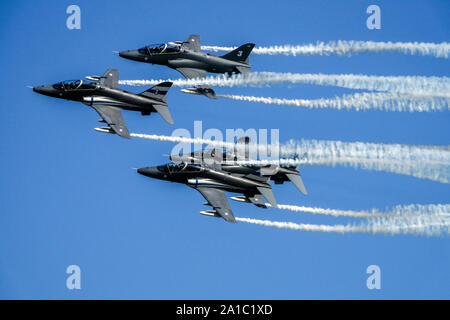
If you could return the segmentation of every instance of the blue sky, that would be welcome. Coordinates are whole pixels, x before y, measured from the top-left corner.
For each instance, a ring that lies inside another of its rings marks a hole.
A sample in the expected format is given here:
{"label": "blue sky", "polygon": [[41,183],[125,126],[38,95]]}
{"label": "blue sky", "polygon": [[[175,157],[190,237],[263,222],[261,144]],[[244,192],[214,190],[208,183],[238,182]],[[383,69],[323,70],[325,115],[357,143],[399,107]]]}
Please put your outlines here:
{"label": "blue sky", "polygon": [[[258,45],[295,44],[334,40],[410,41],[436,42],[449,41],[448,1],[293,1],[224,2],[146,1],[115,1],[16,1],[0,3],[1,77],[0,113],[3,125],[0,141],[0,298],[63,299],[117,299],[245,299],[351,299],[450,298],[450,243],[448,237],[436,238],[426,237],[311,233],[268,228],[240,223],[234,225],[199,215],[204,200],[199,193],[184,186],[149,179],[135,173],[131,168],[163,163],[174,144],[135,139],[127,140],[93,131],[98,117],[94,111],[81,104],[39,96],[26,87],[103,73],[107,68],[119,68],[121,79],[179,78],[178,72],[161,66],[152,66],[122,59],[113,54],[113,50],[135,49],[149,43],[183,40],[190,34],[201,34],[203,44],[233,46],[252,41]],[[172,88],[167,99],[176,125],[168,125],[157,115],[146,117],[130,112],[123,112],[130,132],[168,134],[177,128],[193,129],[193,120],[203,120],[203,128],[280,128],[280,141],[296,138],[412,144],[449,144],[449,113],[402,113],[307,110],[225,100],[213,100],[181,93],[178,88]],[[309,194],[303,197],[291,184],[273,186],[278,203],[357,210],[413,203],[448,203],[450,191],[449,185],[389,173],[317,166],[300,168]],[[396,54],[365,54],[351,57],[323,56],[250,56],[253,71],[313,73],[355,73],[379,75],[400,75],[449,76],[449,61],[444,59]],[[340,88],[303,85],[277,85],[263,88],[217,88],[217,93],[299,98],[331,97],[352,91]],[[236,216],[322,224],[342,224],[352,220],[284,212],[231,202]],[[65,285],[67,265],[78,264],[82,272],[82,290],[68,290]],[[81,7],[81,30],[67,30],[65,10],[72,3]],[[366,285],[366,267],[373,264],[381,267],[381,290],[367,290]],[[372,3],[381,7],[382,30],[368,30],[366,9]],[[138,93],[146,88],[122,87]]]}

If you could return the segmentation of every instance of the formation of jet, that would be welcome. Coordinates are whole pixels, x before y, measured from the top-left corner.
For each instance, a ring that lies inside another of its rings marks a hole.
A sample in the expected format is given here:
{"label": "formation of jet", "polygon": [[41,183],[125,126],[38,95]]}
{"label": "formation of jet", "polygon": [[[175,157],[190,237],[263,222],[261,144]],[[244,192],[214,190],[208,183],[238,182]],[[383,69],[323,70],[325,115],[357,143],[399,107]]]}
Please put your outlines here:
{"label": "formation of jet", "polygon": [[[185,77],[189,79],[194,78],[205,78],[206,72],[215,73],[226,73],[230,75],[234,73],[249,73],[251,70],[249,63],[249,56],[255,44],[251,43],[247,43],[228,53],[222,56],[217,56],[201,52],[200,35],[191,35],[183,42],[179,41],[149,45],[139,49],[123,51],[118,53],[120,57],[136,61],[168,66],[178,71]],[[183,92],[195,94],[204,95],[210,98],[215,98],[215,92],[209,86],[198,86],[194,88],[182,89]]]}
{"label": "formation of jet", "polygon": [[108,133],[115,133],[124,138],[130,138],[130,135],[122,115],[121,109],[141,112],[142,115],[149,115],[153,112],[159,113],[168,123],[173,124],[173,120],[170,114],[166,100],[167,93],[173,83],[169,82],[163,82],[139,94],[128,92],[118,88],[119,72],[115,69],[110,69],[105,72],[103,76],[90,76],[85,78],[88,80],[76,80],[64,81],[51,85],[36,86],[32,89],[36,92],[45,95],[58,98],[81,102],[95,109],[102,119],[98,122],[106,123],[108,127],[94,128],[98,131]]}
{"label": "formation of jet", "polygon": [[[236,222],[235,218],[226,196],[225,192],[239,193],[243,195],[231,197],[232,200],[251,203],[261,208],[266,208],[264,197],[272,207],[277,207],[277,203],[273,194],[270,182],[272,179],[277,185],[290,180],[303,194],[307,193],[297,167],[288,166],[270,165],[238,164],[234,161],[226,162],[205,161],[205,153],[200,151],[189,154],[173,155],[169,157],[173,162],[163,165],[137,169],[138,173],[152,178],[185,184],[199,191],[206,200],[205,205],[211,206],[213,210],[200,211],[200,213],[207,216],[220,217],[229,222]],[[230,154],[223,153],[220,149],[207,150],[208,159],[230,159]]]}
{"label": "formation of jet", "polygon": [[[151,178],[186,184],[200,192],[206,200],[205,205],[211,206],[212,210],[200,211],[203,215],[221,217],[229,222],[236,222],[225,192],[242,194],[229,198],[236,201],[252,203],[260,208],[267,208],[264,198],[273,207],[278,207],[272,190],[271,181],[278,185],[288,181],[292,182],[303,194],[307,193],[298,169],[294,166],[262,165],[257,162],[238,162],[238,160],[251,160],[248,148],[250,140],[247,136],[237,141],[238,148],[224,152],[220,149],[213,149],[169,156],[171,162],[164,165],[137,169],[138,173]],[[130,135],[122,115],[121,109],[141,112],[142,115],[149,115],[153,112],[159,113],[168,123],[173,124],[166,100],[168,91],[173,83],[163,82],[139,94],[128,92],[118,88],[119,71],[115,69],[109,69],[101,76],[89,76],[84,80],[63,81],[55,84],[34,87],[33,91],[47,96],[80,102],[95,109],[102,119],[98,122],[107,123],[106,127],[95,128],[97,131],[116,134],[129,139]],[[191,35],[183,42],[169,42],[165,44],[147,46],[141,49],[124,51],[118,54],[123,58],[155,64],[165,65],[179,71],[188,79],[206,77],[206,72],[230,74],[239,73],[247,73],[251,71],[248,58],[254,46],[252,43],[245,44],[221,57],[201,52],[200,35]],[[181,90],[188,93],[204,95],[210,98],[216,98],[214,91],[208,85]]]}

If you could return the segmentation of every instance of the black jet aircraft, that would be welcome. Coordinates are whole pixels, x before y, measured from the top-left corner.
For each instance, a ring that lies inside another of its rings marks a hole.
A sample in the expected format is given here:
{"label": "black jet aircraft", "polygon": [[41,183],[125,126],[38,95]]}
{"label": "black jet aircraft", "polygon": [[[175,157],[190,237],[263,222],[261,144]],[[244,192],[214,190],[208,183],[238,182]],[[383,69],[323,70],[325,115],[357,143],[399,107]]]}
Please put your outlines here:
{"label": "black jet aircraft", "polygon": [[95,128],[98,132],[115,133],[124,138],[131,138],[120,110],[122,109],[141,112],[142,115],[149,115],[153,112],[159,113],[168,123],[173,124],[172,118],[169,112],[166,100],[167,93],[173,83],[169,82],[163,82],[139,94],[128,92],[118,88],[119,72],[115,69],[111,69],[106,71],[103,76],[94,76],[86,77],[87,80],[78,80],[64,81],[51,85],[36,86],[32,89],[36,92],[48,96],[81,102],[95,109],[102,119],[98,121],[109,125],[107,127]]}
{"label": "black jet aircraft", "polygon": [[[254,43],[247,43],[228,53],[222,56],[217,56],[201,52],[200,35],[191,35],[183,42],[179,41],[160,44],[149,45],[139,49],[119,52],[119,56],[127,59],[155,64],[164,65],[179,71],[182,75],[188,79],[195,78],[202,78],[206,77],[206,72],[217,73],[226,73],[230,75],[234,73],[247,73],[251,71],[249,63],[249,55],[254,47]],[[183,92],[194,94],[204,95],[210,98],[216,98],[215,93],[209,86],[196,86],[195,88],[183,89]]]}
{"label": "black jet aircraft", "polygon": [[205,215],[224,218],[227,222],[236,222],[235,218],[227,199],[225,192],[242,193],[247,198],[252,199],[256,205],[265,206],[264,202],[261,195],[263,195],[272,206],[276,207],[277,203],[272,192],[271,186],[268,178],[256,176],[251,174],[247,175],[243,174],[233,174],[227,171],[205,165],[197,164],[181,163],[177,164],[173,163],[169,163],[164,165],[137,169],[137,172],[148,177],[186,184],[200,192],[207,201],[205,204],[211,206],[214,210],[201,211],[200,213]]}
{"label": "black jet aircraft", "polygon": [[[248,149],[239,150],[237,148],[224,152],[220,149],[211,149],[204,151],[200,150],[187,154],[177,154],[169,155],[169,159],[176,163],[200,163],[204,162],[216,167],[218,163],[223,170],[231,173],[244,174],[250,174],[268,177],[276,184],[282,184],[288,181],[292,182],[299,191],[306,195],[307,191],[302,180],[300,172],[297,166],[290,165],[268,164],[249,161],[252,159]],[[247,137],[239,138],[236,146],[240,146],[248,145],[251,140]],[[247,202],[253,202],[241,197],[232,197],[233,200]]]}
{"label": "black jet aircraft", "polygon": [[[148,177],[186,184],[200,192],[207,201],[205,205],[210,206],[214,209],[199,212],[204,215],[223,218],[229,222],[236,222],[233,213],[224,192],[239,193],[243,195],[230,198],[235,201],[252,203],[261,208],[267,208],[264,197],[272,207],[278,207],[272,191],[270,181],[280,184],[286,181],[291,181],[302,193],[306,194],[306,190],[302,181],[299,170],[292,166],[275,166],[247,164],[245,165],[237,163],[236,153],[232,155],[223,153],[220,149],[211,149],[204,152],[200,151],[189,154],[173,155],[169,157],[173,162],[161,166],[149,167],[137,169],[137,172]],[[222,157],[226,162],[219,161]],[[229,161],[234,155],[234,161]]]}
{"label": "black jet aircraft", "polygon": [[[208,162],[213,164],[217,156],[221,157],[221,168],[225,171],[232,173],[243,174],[250,174],[269,177],[276,184],[282,184],[289,181],[293,183],[296,188],[302,193],[306,195],[307,191],[302,180],[301,175],[297,166],[272,164],[262,164],[252,163],[250,160],[248,164],[238,162],[238,157],[234,155],[230,156],[229,154],[223,152],[219,149],[211,149],[204,152],[200,151],[185,155],[170,155],[169,159],[176,163],[180,163],[184,162],[191,163],[198,163],[208,158],[213,160]],[[242,197],[232,197],[232,200],[247,202],[253,202],[248,199],[244,201]]]}

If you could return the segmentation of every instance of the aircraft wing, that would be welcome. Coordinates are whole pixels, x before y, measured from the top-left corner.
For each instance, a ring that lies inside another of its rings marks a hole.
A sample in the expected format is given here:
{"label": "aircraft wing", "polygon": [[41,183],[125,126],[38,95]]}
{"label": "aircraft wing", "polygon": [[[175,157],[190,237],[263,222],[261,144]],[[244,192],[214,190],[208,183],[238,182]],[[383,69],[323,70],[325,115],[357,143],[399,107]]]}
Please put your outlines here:
{"label": "aircraft wing", "polygon": [[206,73],[204,70],[192,68],[177,68],[176,70],[180,72],[184,77],[188,79],[195,78],[202,78],[206,77]]}
{"label": "aircraft wing", "polygon": [[103,118],[111,128],[116,133],[121,137],[130,139],[130,135],[124,120],[120,109],[116,107],[108,105],[93,105],[92,107],[96,110],[99,115]]}
{"label": "aircraft wing", "polygon": [[224,191],[219,189],[204,187],[198,187],[196,188],[203,196],[219,215],[229,222],[235,223],[236,221]]}

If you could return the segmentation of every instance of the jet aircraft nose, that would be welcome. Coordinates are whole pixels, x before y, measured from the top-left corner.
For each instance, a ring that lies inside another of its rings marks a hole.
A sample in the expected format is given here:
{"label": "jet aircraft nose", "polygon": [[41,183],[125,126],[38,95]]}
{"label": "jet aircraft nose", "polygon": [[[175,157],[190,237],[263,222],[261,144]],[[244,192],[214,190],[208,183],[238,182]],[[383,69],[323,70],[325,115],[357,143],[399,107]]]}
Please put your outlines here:
{"label": "jet aircraft nose", "polygon": [[36,86],[38,87],[33,87],[33,91],[39,93],[43,94],[46,90],[46,86]]}
{"label": "jet aircraft nose", "polygon": [[40,85],[42,86],[33,87],[33,91],[44,95],[51,96],[55,96],[56,92],[56,90],[52,87],[54,86],[48,85]]}
{"label": "jet aircraft nose", "polygon": [[138,173],[148,177],[154,178],[158,178],[161,176],[161,172],[156,168],[158,167],[144,167],[146,168],[141,168],[137,169],[137,171]]}
{"label": "jet aircraft nose", "polygon": [[118,53],[118,54],[120,57],[132,60],[138,60],[139,62],[140,55],[138,51],[136,50],[126,50],[128,51],[123,51]]}

